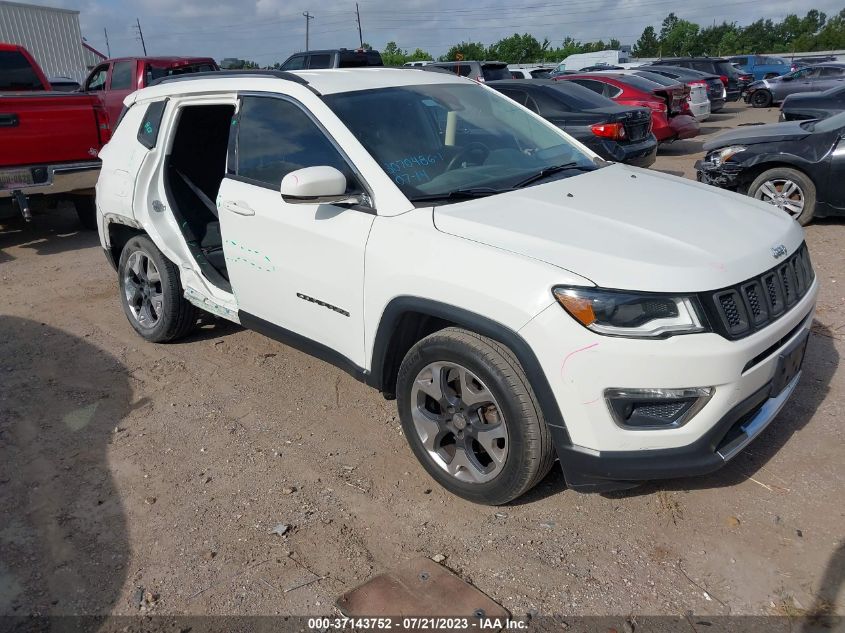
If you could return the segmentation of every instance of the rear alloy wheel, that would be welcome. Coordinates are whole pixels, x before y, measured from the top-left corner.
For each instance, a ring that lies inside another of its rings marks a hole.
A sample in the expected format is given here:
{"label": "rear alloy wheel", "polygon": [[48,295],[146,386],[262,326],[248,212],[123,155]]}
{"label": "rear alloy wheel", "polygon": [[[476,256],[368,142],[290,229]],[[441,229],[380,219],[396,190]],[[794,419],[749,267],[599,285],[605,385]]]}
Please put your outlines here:
{"label": "rear alloy wheel", "polygon": [[184,298],[177,267],[167,259],[147,236],[138,236],[129,240],[122,251],[118,268],[121,303],[128,320],[135,330],[145,339],[152,342],[168,342],[183,337],[192,330],[197,320],[197,309]]}
{"label": "rear alloy wheel", "polygon": [[415,455],[430,475],[449,491],[473,502],[496,505],[507,503],[529,490],[549,472],[555,456],[549,432],[536,399],[520,364],[511,351],[496,341],[459,328],[447,328],[422,339],[407,353],[400,368],[397,383],[397,402],[404,432]]}
{"label": "rear alloy wheel", "polygon": [[751,105],[756,108],[765,108],[771,106],[773,100],[771,92],[767,90],[756,90],[751,97]]}
{"label": "rear alloy wheel", "polygon": [[749,187],[749,194],[755,198],[774,205],[788,214],[801,224],[805,225],[811,221],[814,215],[816,199],[816,191],[813,182],[803,173],[797,170],[789,168],[774,168],[760,174]]}

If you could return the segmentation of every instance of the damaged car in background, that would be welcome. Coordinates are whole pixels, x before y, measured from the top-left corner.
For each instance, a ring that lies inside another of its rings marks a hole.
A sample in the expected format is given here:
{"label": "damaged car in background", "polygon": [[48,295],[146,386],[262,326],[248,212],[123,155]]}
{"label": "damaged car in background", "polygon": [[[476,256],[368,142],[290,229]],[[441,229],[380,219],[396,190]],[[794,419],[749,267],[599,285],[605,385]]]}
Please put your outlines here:
{"label": "damaged car in background", "polygon": [[696,163],[698,179],[703,182],[743,193],[776,206],[802,224],[810,222],[813,218],[845,214],[845,112],[823,120],[787,122],[742,128],[727,132],[705,143],[706,157]]}

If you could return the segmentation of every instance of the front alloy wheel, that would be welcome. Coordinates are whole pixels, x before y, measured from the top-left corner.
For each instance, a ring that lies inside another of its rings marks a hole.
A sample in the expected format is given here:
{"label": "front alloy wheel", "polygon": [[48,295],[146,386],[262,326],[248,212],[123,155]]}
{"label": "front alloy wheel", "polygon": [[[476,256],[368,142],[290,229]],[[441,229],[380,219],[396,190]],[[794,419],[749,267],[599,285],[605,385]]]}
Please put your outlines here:
{"label": "front alloy wheel", "polygon": [[495,505],[507,503],[523,494],[539,482],[551,469],[555,456],[550,434],[533,390],[522,366],[512,351],[502,343],[461,328],[450,327],[433,333],[416,343],[406,354],[399,369],[396,384],[397,403],[404,433],[415,455],[430,476],[452,493],[474,502]]}
{"label": "front alloy wheel", "polygon": [[414,380],[411,397],[413,422],[419,438],[434,463],[458,480],[473,483],[490,481],[499,473],[507,457],[508,447],[507,424],[493,395],[480,379],[466,367],[451,362],[435,362],[424,367]]}
{"label": "front alloy wheel", "polygon": [[771,204],[787,214],[804,226],[811,221],[814,215],[816,206],[816,189],[812,180],[803,172],[794,168],[776,167],[760,173],[749,187],[748,194],[757,199]]}
{"label": "front alloy wheel", "polygon": [[784,177],[765,181],[755,192],[754,197],[774,205],[794,218],[797,218],[803,212],[805,203],[803,189],[795,182]]}

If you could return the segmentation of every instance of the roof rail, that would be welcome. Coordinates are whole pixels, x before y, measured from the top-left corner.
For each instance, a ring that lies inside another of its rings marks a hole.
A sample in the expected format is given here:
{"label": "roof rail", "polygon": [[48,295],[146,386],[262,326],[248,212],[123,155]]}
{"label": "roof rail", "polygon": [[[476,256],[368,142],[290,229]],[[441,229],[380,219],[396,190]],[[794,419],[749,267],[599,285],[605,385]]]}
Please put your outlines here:
{"label": "roof rail", "polygon": [[151,83],[150,86],[154,86],[166,83],[199,79],[210,79],[238,77],[252,77],[275,78],[291,81],[303,85],[307,86],[309,82],[305,79],[299,76],[289,72],[276,70],[220,70],[218,71],[208,71],[168,76],[159,78]]}

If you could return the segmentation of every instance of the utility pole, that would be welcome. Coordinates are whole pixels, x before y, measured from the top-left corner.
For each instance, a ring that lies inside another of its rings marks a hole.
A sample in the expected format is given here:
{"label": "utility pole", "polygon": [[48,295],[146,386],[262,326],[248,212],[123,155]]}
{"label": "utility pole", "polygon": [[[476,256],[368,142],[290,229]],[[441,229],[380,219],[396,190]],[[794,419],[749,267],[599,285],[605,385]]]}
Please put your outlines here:
{"label": "utility pole", "polygon": [[143,51],[145,57],[147,54],[147,52],[143,35],[139,19],[137,17],[136,19],[136,26],[142,45]]}
{"label": "utility pole", "polygon": [[308,52],[309,48],[310,21],[316,17],[307,11],[301,14],[306,18],[306,36],[305,51]]}
{"label": "utility pole", "polygon": [[105,41],[107,50],[107,54],[109,58],[111,57],[110,48],[108,37],[107,30],[108,29],[104,28]]}
{"label": "utility pole", "polygon": [[360,14],[359,7],[358,3],[356,1],[356,12],[359,37],[360,46],[363,47],[363,39],[362,34]]}

